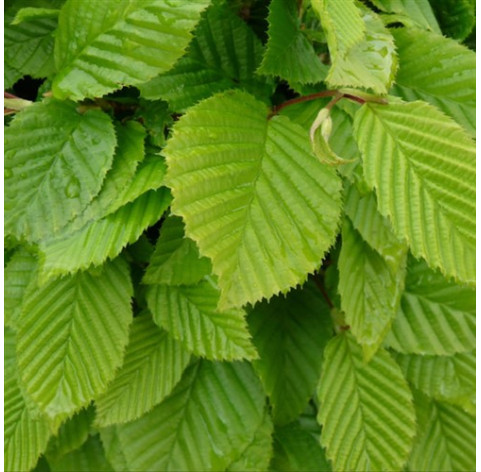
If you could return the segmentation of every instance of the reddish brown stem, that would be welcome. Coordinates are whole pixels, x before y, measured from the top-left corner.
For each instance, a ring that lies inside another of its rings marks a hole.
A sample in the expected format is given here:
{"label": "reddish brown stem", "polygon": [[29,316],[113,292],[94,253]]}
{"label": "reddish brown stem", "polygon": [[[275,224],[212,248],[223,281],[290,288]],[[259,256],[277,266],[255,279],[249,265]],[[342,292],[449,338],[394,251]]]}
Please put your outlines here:
{"label": "reddish brown stem", "polygon": [[323,281],[319,280],[319,275],[316,275],[312,278],[319,289],[325,300],[330,309],[333,309],[335,306],[331,300],[324,286]]}
{"label": "reddish brown stem", "polygon": [[273,108],[272,113],[273,115],[278,113],[284,108],[295,104],[300,103],[307,101],[311,101],[316,99],[329,97],[334,96],[339,92],[331,89],[323,91],[308,95],[295,98],[282,103],[274,107]]}

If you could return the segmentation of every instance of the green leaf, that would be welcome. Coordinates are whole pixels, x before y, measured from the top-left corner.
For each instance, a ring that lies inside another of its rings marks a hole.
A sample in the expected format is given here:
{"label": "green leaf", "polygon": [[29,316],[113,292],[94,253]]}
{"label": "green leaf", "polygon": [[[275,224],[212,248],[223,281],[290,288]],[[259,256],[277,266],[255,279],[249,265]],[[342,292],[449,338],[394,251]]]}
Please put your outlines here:
{"label": "green leaf", "polygon": [[36,279],[37,267],[37,258],[29,252],[21,248],[16,251],[6,266],[4,272],[4,320],[6,325],[15,328],[21,309],[26,288],[30,284],[32,280]]}
{"label": "green leaf", "polygon": [[115,426],[102,432],[102,436],[109,458],[113,456],[117,463],[123,464],[126,470],[223,470],[236,459],[252,441],[264,419],[264,395],[262,388],[251,367],[245,363],[226,363],[199,361],[185,371],[184,376],[171,395],[153,410],[134,422]]}
{"label": "green leaf", "polygon": [[417,389],[429,396],[442,401],[458,405],[475,416],[475,407],[471,400],[475,400],[476,390],[476,354],[474,350],[468,353],[461,353],[450,356],[434,356],[397,354],[394,356],[403,371],[405,378]]}
{"label": "green leaf", "polygon": [[415,432],[415,419],[411,393],[399,367],[386,351],[380,349],[368,363],[363,362],[362,349],[349,334],[341,334],[332,339],[326,347],[318,396],[320,403],[318,420],[322,425],[321,444],[327,448],[327,456],[332,462],[334,471],[400,470],[408,458]]}
{"label": "green leaf", "polygon": [[390,218],[397,236],[407,241],[414,256],[424,258],[432,268],[440,268],[445,275],[473,284],[475,277],[475,144],[459,125],[429,104],[420,101],[409,103],[395,103],[388,105],[366,104],[357,112],[355,120],[355,135],[361,150],[366,181],[377,192],[379,212]]}
{"label": "green leaf", "polygon": [[166,330],[188,350],[199,356],[214,360],[252,359],[257,357],[257,353],[251,341],[245,318],[245,313],[242,309],[236,308],[219,311],[217,307],[220,293],[218,288],[210,277],[194,285],[169,286],[165,285],[150,285],[147,292],[147,302],[156,323]]}
{"label": "green leaf", "polygon": [[408,470],[413,472],[420,471],[438,472],[467,471],[476,470],[476,421],[474,417],[464,412],[460,408],[435,401],[429,400],[424,396],[416,395],[416,409],[418,417],[418,432],[408,466]]}
{"label": "green leaf", "polygon": [[374,12],[363,7],[358,9],[351,0],[342,2],[327,0],[318,0],[312,3],[320,17],[323,27],[327,34],[328,44],[332,62],[326,81],[331,87],[351,87],[371,89],[378,94],[386,94],[394,78],[397,68],[397,59],[393,37]]}
{"label": "green leaf", "polygon": [[145,229],[157,222],[166,210],[171,201],[170,193],[167,188],[162,188],[157,191],[150,191],[111,214],[102,219],[87,224],[77,231],[41,241],[40,246],[40,276],[43,281],[59,275],[68,274],[88,268],[92,265],[99,265],[117,256],[127,244],[135,242]]}
{"label": "green leaf", "polygon": [[46,455],[48,458],[49,463],[53,463],[60,459],[63,456],[79,448],[87,441],[92,421],[94,416],[94,409],[90,407],[87,409],[83,409],[78,412],[72,417],[66,420],[66,421],[59,429],[56,435],[51,438],[47,448]]}
{"label": "green leaf", "polygon": [[293,471],[306,472],[331,472],[331,467],[325,456],[325,452],[313,435],[303,428],[298,421],[284,426],[275,428],[274,437],[274,456],[271,465],[271,470],[281,472],[289,472]]}
{"label": "green leaf", "polygon": [[272,440],[273,424],[267,409],[264,414],[264,418],[251,441],[242,452],[238,458],[227,467],[226,471],[231,472],[250,472],[267,471],[272,455]]}
{"label": "green leaf", "polygon": [[98,97],[127,85],[135,85],[145,82],[160,73],[169,70],[182,55],[190,40],[192,31],[199,20],[201,12],[209,5],[210,0],[195,0],[187,2],[173,2],[166,0],[146,0],[139,2],[104,0],[100,3],[95,0],[87,0],[80,2],[73,0],[67,0],[60,13],[55,45],[55,61],[58,73],[53,82],[53,92],[55,97],[62,99],[80,100],[87,97]]}
{"label": "green leaf", "polygon": [[150,284],[183,285],[190,285],[198,283],[204,276],[211,273],[211,264],[208,258],[200,257],[196,244],[190,239],[184,237],[184,225],[181,218],[174,216],[169,216],[163,224],[155,249],[143,279],[143,283]]}
{"label": "green leaf", "polygon": [[119,259],[95,271],[84,272],[51,281],[39,287],[31,286],[26,294],[22,312],[18,322],[17,348],[19,373],[26,391],[45,413],[54,420],[62,420],[90,402],[96,396],[104,391],[122,362],[124,349],[128,339],[128,328],[132,317],[130,301],[133,291],[126,263]]}
{"label": "green leaf", "polygon": [[190,109],[174,126],[174,134],[163,151],[167,158],[168,170],[166,181],[174,194],[173,211],[184,218],[187,236],[197,242],[201,254],[210,258],[222,292],[220,303],[222,307],[239,306],[271,296],[304,281],[307,275],[319,266],[324,253],[334,240],[340,207],[340,181],[333,170],[322,165],[310,152],[307,132],[284,117],[276,116],[267,121],[267,108],[246,93],[235,91],[212,97]]}
{"label": "green leaf", "polygon": [[397,312],[404,287],[404,282],[407,250],[401,246],[397,253],[392,253],[388,259],[384,257],[372,248],[368,244],[353,227],[347,218],[342,229],[342,245],[338,262],[339,274],[339,281],[338,290],[341,297],[341,308],[345,314],[345,319],[358,343],[362,346],[366,360],[372,357],[382,343],[391,326]]}
{"label": "green leaf", "polygon": [[57,20],[54,18],[32,18],[20,24],[13,25],[11,22],[15,16],[11,9],[5,12],[4,37],[4,86],[6,89],[12,87],[16,81],[25,75],[29,75],[35,78],[47,77],[53,73],[55,69],[53,58],[54,38],[53,33],[57,25]]}
{"label": "green leaf", "polygon": [[322,356],[325,345],[333,333],[333,329],[329,311],[318,289],[311,283],[302,288],[292,291],[285,297],[275,297],[268,303],[258,303],[249,314],[248,320],[254,343],[261,357],[252,364],[260,377],[271,402],[273,419],[276,424],[286,424],[296,419],[303,410],[314,391],[320,375]]}
{"label": "green leaf", "polygon": [[55,461],[48,461],[52,472],[113,472],[114,470],[107,460],[99,437],[97,434],[96,436],[92,436],[84,443],[82,447],[63,456]]}
{"label": "green leaf", "polygon": [[270,88],[263,78],[256,78],[254,73],[261,61],[263,52],[263,45],[250,28],[225,4],[211,6],[204,14],[202,19],[196,29],[194,38],[190,44],[187,54],[179,60],[173,69],[155,78],[139,87],[143,97],[151,100],[161,98],[169,102],[170,108],[175,111],[182,112],[197,102],[210,96],[217,92],[239,87],[262,97],[267,97],[270,93]]}
{"label": "green leaf", "polygon": [[380,214],[377,209],[377,201],[375,193],[370,191],[366,192],[363,188],[366,182],[362,181],[348,186],[346,190],[345,203],[344,211],[349,218],[355,228],[370,247],[374,249],[387,261],[394,258],[394,262],[399,259],[399,255],[404,251],[406,245],[397,239],[393,232],[391,222]]}
{"label": "green leaf", "polygon": [[258,72],[265,75],[276,76],[286,80],[303,84],[308,83],[318,83],[325,79],[328,68],[323,64],[309,41],[300,28],[300,21],[298,17],[297,4],[289,0],[274,0],[270,3],[268,20],[269,24],[268,34],[269,36],[263,60]]}
{"label": "green leaf", "polygon": [[442,2],[430,0],[431,5],[438,20],[444,34],[453,38],[460,40],[466,39],[473,29],[476,20],[475,11],[475,5],[473,1],[469,0],[443,0]]}
{"label": "green leaf", "polygon": [[45,8],[29,7],[25,7],[18,10],[13,21],[12,20],[11,25],[17,25],[23,22],[35,20],[39,19],[50,18],[57,19],[59,14],[60,9]]}
{"label": "green leaf", "polygon": [[116,423],[124,423],[138,418],[163,400],[173,389],[178,382],[191,357],[183,348],[164,331],[159,329],[152,321],[150,315],[146,314],[135,318],[131,328],[129,343],[126,350],[122,367],[116,374],[107,391],[95,400],[96,408],[96,424],[100,426],[106,426]]}
{"label": "green leaf", "polygon": [[4,373],[4,467],[7,472],[26,472],[32,469],[35,465],[39,456],[45,451],[51,433],[48,420],[37,411],[33,410],[24,398],[17,376],[15,353],[15,333],[8,328],[5,332],[5,339],[4,352],[5,356]]}
{"label": "green leaf", "polygon": [[474,136],[475,132],[476,76],[476,60],[474,52],[450,39],[423,31],[415,29],[395,29],[393,33],[398,51],[400,67],[396,80],[395,93],[408,100],[424,100],[436,106],[454,119]]}
{"label": "green leaf", "polygon": [[[388,13],[394,13],[399,15],[406,15],[409,20],[413,21],[415,25],[432,31],[441,35],[441,32],[435,16],[428,0],[418,0],[414,1],[410,0],[371,0],[371,2],[378,8]],[[389,15],[385,20],[389,22]],[[393,18],[398,19],[397,15]]]}
{"label": "green leaf", "polygon": [[404,293],[401,300],[400,309],[393,324],[391,333],[386,337],[386,345],[402,353],[437,355],[448,355],[460,352],[466,352],[475,348],[476,318],[475,304],[476,298],[475,290],[446,280],[439,272],[430,270],[423,261],[417,261],[412,258],[408,261],[408,267]]}
{"label": "green leaf", "polygon": [[90,110],[82,114],[77,111],[75,104],[53,100],[47,100],[41,103],[34,104],[18,114],[5,132],[5,232],[20,239],[25,238],[31,242],[56,233],[74,217],[81,213],[99,191],[107,171],[111,167],[116,141],[114,129],[110,118],[99,110]]}

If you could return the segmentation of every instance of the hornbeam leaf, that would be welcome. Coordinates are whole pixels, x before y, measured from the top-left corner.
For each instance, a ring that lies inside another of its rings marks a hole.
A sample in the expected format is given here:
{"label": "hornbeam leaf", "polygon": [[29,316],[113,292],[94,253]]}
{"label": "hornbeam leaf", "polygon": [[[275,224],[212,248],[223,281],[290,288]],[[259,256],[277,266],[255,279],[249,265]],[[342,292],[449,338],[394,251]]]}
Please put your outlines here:
{"label": "hornbeam leaf", "polygon": [[117,373],[107,391],[95,400],[96,408],[96,424],[100,426],[106,426],[116,423],[124,423],[138,418],[163,400],[172,390],[179,380],[191,357],[190,353],[184,350],[180,344],[169,336],[166,331],[160,329],[153,323],[149,314],[144,314],[135,318],[131,328],[129,343],[126,350],[122,367]]}
{"label": "hornbeam leaf", "polygon": [[276,428],[274,434],[274,454],[271,466],[271,470],[281,472],[290,472],[292,471],[309,472],[315,471],[320,472],[329,472],[332,470],[330,465],[325,456],[325,453],[319,442],[310,432],[303,428],[299,422],[292,423]]}
{"label": "hornbeam leaf", "polygon": [[56,460],[48,460],[51,472],[113,472],[114,470],[106,458],[102,444],[98,435],[94,436],[90,436],[86,442],[79,448],[63,456]]}
{"label": "hornbeam leaf", "polygon": [[191,38],[191,32],[199,20],[201,12],[209,5],[210,0],[192,0],[188,2],[180,2],[165,0],[145,0],[138,2],[111,0],[87,0],[80,2],[73,0],[67,0],[60,13],[55,45],[55,61],[58,72],[53,82],[53,92],[55,97],[62,99],[69,98],[77,101],[87,97],[98,97],[127,85],[135,85],[145,82],[160,73],[169,70],[182,55]]}
{"label": "hornbeam leaf", "polygon": [[260,383],[249,364],[236,362],[230,363],[210,362],[201,359],[186,370],[181,381],[169,397],[151,411],[139,419],[129,423],[113,426],[101,432],[108,455],[127,470],[198,471],[223,470],[236,459],[252,441],[264,419],[264,407],[265,397]]}
{"label": "hornbeam leaf", "polygon": [[404,293],[402,297],[399,311],[393,324],[391,333],[386,337],[386,345],[402,353],[441,355],[448,355],[460,352],[468,352],[476,347],[476,314],[475,307],[476,295],[475,290],[446,280],[440,273],[430,270],[423,261],[417,261],[412,258],[408,262],[408,267]]}
{"label": "hornbeam leaf", "polygon": [[418,431],[408,465],[408,470],[413,472],[422,471],[438,472],[467,471],[476,470],[476,419],[462,410],[458,407],[431,400],[418,393],[415,397],[415,402],[418,419]]}
{"label": "hornbeam leaf", "polygon": [[268,20],[269,24],[268,34],[269,36],[263,60],[258,72],[265,75],[277,76],[288,81],[304,84],[320,82],[326,78],[327,69],[315,52],[314,48],[300,28],[300,21],[298,17],[297,4],[289,0],[274,0],[270,3]]}
{"label": "hornbeam leaf", "polygon": [[174,216],[169,216],[164,223],[154,251],[142,282],[147,284],[190,285],[200,282],[203,277],[211,273],[211,264],[209,259],[200,256],[196,245],[192,240],[184,236],[184,225],[181,218]]}
{"label": "hornbeam leaf", "polygon": [[242,452],[238,458],[227,467],[226,471],[231,472],[248,472],[267,471],[272,455],[272,441],[273,423],[267,408],[264,414],[264,418],[251,441]]}
{"label": "hornbeam leaf", "polygon": [[452,356],[435,356],[395,354],[394,358],[401,367],[407,380],[416,388],[430,397],[450,403],[456,404],[475,415],[474,405],[470,400],[475,398],[476,390],[476,354],[474,350],[468,353],[459,353]]}
{"label": "hornbeam leaf", "polygon": [[474,136],[475,132],[476,78],[476,60],[475,53],[454,40],[417,29],[394,29],[393,33],[398,51],[400,66],[399,72],[396,77],[396,85],[394,92],[407,100],[424,100],[438,107],[464,127]]}
{"label": "hornbeam leaf", "polygon": [[43,281],[59,275],[74,273],[79,270],[87,269],[92,265],[98,265],[117,256],[127,244],[135,242],[140,236],[144,230],[158,221],[166,210],[171,202],[170,192],[165,188],[161,188],[157,191],[150,191],[144,194],[131,203],[125,205],[115,212],[102,219],[88,223],[77,231],[42,241],[39,246],[41,251],[40,258],[40,276]]}
{"label": "hornbeam leaf", "polygon": [[341,297],[341,307],[345,315],[345,319],[358,343],[362,345],[366,360],[370,358],[382,343],[391,326],[397,312],[404,286],[404,282],[407,252],[405,247],[400,247],[397,253],[392,253],[389,258],[385,258],[369,246],[354,228],[347,218],[342,229],[342,245],[338,263],[339,275],[339,281],[338,290]]}
{"label": "hornbeam leaf", "polygon": [[4,396],[5,400],[4,409],[4,467],[7,472],[27,472],[34,467],[39,456],[45,451],[51,432],[47,418],[37,411],[32,411],[31,406],[25,400],[17,374],[15,350],[15,333],[10,329],[6,329],[4,351],[5,356],[4,373]]}
{"label": "hornbeam leaf", "polygon": [[361,348],[349,334],[340,334],[330,341],[326,348],[318,394],[320,402],[318,420],[323,427],[321,435],[321,444],[327,449],[327,457],[333,462],[333,471],[343,471],[400,470],[408,458],[415,432],[415,419],[411,393],[399,367],[386,351],[379,349],[368,364],[364,362]]}
{"label": "hornbeam leaf", "polygon": [[285,424],[295,420],[304,409],[315,388],[319,378],[323,351],[326,344],[333,332],[333,328],[328,308],[316,286],[309,284],[303,288],[291,292],[285,297],[275,297],[268,303],[258,303],[249,314],[248,320],[254,343],[259,353],[259,359],[253,362],[254,368],[258,373],[270,398],[274,423]]}
{"label": "hornbeam leaf", "polygon": [[220,293],[213,281],[209,278],[194,285],[171,286],[165,285],[150,285],[147,292],[147,302],[156,323],[166,330],[188,350],[199,356],[214,360],[252,359],[257,357],[257,353],[251,342],[244,311],[238,307],[220,311],[217,308]]}
{"label": "hornbeam leaf", "polygon": [[476,15],[475,2],[472,0],[445,0],[442,2],[438,2],[430,0],[432,7],[444,34],[461,41],[467,38],[475,25],[476,19]]}
{"label": "hornbeam leaf", "polygon": [[130,301],[133,291],[127,266],[122,260],[118,259],[96,271],[84,272],[51,281],[40,287],[30,286],[18,322],[17,345],[18,367],[23,386],[42,411],[55,421],[62,420],[90,402],[94,397],[104,391],[122,362],[124,349],[128,339],[128,328],[132,317]]}
{"label": "hornbeam leaf", "polygon": [[263,98],[268,96],[272,90],[264,78],[254,76],[255,70],[261,62],[263,51],[262,43],[244,21],[236,15],[228,5],[215,4],[205,12],[194,33],[194,37],[187,52],[171,70],[139,86],[142,96],[151,100],[161,98],[167,101],[173,111],[184,111],[195,103],[212,95],[217,92],[239,87]]}
{"label": "hornbeam leaf", "polygon": [[107,114],[97,110],[89,110],[82,114],[77,111],[75,104],[51,99],[40,103],[36,103],[18,114],[5,132],[5,229],[7,234],[33,241],[55,234],[74,217],[82,212],[88,204],[100,190],[105,176],[112,163],[116,139],[113,125]]}
{"label": "hornbeam leaf", "polygon": [[222,292],[220,303],[221,307],[240,306],[286,290],[305,280],[308,273],[316,269],[335,237],[340,207],[340,180],[333,170],[320,163],[310,152],[307,132],[281,115],[267,120],[268,111],[265,105],[244,92],[232,91],[212,97],[191,108],[174,126],[174,133],[164,150],[168,167],[166,182],[173,190],[173,213],[182,216],[186,225],[186,235],[196,241],[201,254],[210,258]]}
{"label": "hornbeam leaf", "polygon": [[4,312],[5,324],[15,329],[18,316],[20,313],[26,288],[32,280],[36,280],[37,269],[38,265],[37,258],[26,250],[22,248],[16,251],[6,266],[4,272]]}
{"label": "hornbeam leaf", "polygon": [[420,102],[399,103],[387,105],[365,104],[357,113],[355,119],[355,134],[362,154],[364,173],[367,182],[377,192],[379,212],[390,218],[397,236],[406,239],[414,256],[424,258],[432,268],[440,268],[445,275],[473,284],[475,277],[475,150],[474,143],[459,125],[429,104]]}

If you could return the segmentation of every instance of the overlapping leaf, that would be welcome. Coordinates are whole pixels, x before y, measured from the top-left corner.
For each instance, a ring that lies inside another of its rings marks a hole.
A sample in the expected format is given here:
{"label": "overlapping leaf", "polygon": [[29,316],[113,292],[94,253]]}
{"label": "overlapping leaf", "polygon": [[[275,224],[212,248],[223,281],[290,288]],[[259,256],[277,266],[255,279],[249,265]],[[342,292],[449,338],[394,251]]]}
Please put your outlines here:
{"label": "overlapping leaf", "polygon": [[102,432],[102,438],[108,452],[108,458],[113,457],[116,464],[129,470],[223,470],[239,456],[251,442],[264,419],[264,395],[262,388],[251,367],[245,363],[214,363],[206,361],[199,361],[185,371],[183,378],[168,398],[150,412],[133,422],[115,426]]}
{"label": "overlapping leaf", "polygon": [[413,472],[418,471],[446,472],[476,470],[476,421],[474,417],[466,413],[458,407],[432,400],[420,395],[415,395],[418,431],[408,465],[408,470]]}
{"label": "overlapping leaf", "polygon": [[339,273],[339,281],[338,290],[341,297],[341,307],[345,315],[346,322],[350,327],[358,343],[362,345],[365,356],[369,359],[382,343],[391,326],[397,312],[404,286],[404,282],[407,252],[405,246],[398,247],[398,252],[392,252],[387,259],[370,247],[353,227],[347,218],[342,229],[342,245],[338,263]]}
{"label": "overlapping leaf", "polygon": [[163,400],[172,390],[180,378],[191,357],[189,353],[183,349],[179,343],[171,338],[165,331],[161,330],[153,323],[149,314],[144,314],[134,319],[131,329],[129,343],[126,350],[122,367],[117,373],[107,392],[96,398],[96,424],[102,426],[131,421],[141,416]]}
{"label": "overlapping leaf", "polygon": [[243,305],[288,289],[305,280],[306,276],[320,264],[324,253],[333,242],[340,208],[340,182],[334,171],[322,165],[310,152],[307,133],[284,117],[274,117],[267,122],[267,107],[245,93],[236,91],[214,96],[192,108],[175,124],[174,133],[163,153],[167,156],[168,171],[166,179],[174,194],[173,211],[185,219],[186,235],[197,242],[201,254],[210,257],[222,292],[221,303],[223,307]]}
{"label": "overlapping leaf", "polygon": [[151,284],[182,285],[190,285],[198,283],[204,276],[211,273],[211,264],[208,258],[200,257],[197,247],[191,239],[184,237],[184,225],[181,218],[173,216],[169,216],[162,226],[162,230],[151,258],[143,280],[144,283]]}
{"label": "overlapping leaf", "polygon": [[464,40],[471,32],[475,25],[476,17],[475,2],[472,0],[444,0],[441,2],[430,0],[431,5],[442,29],[444,34],[459,40]]}
{"label": "overlapping leaf", "polygon": [[414,387],[430,397],[460,406],[470,413],[475,414],[475,406],[473,402],[476,394],[476,354],[474,350],[468,353],[461,353],[451,356],[438,356],[406,355],[398,354],[394,357],[403,371],[406,378]]}
{"label": "overlapping leaf", "polygon": [[320,402],[318,420],[322,424],[321,444],[327,448],[327,457],[333,462],[333,470],[338,471],[354,470],[359,471],[382,470],[400,470],[408,458],[415,432],[415,419],[411,393],[399,367],[386,351],[381,349],[373,357],[369,363],[364,363],[361,348],[349,334],[341,334],[332,339],[326,348],[318,394]]}
{"label": "overlapping leaf", "polygon": [[414,256],[425,258],[431,267],[440,268],[444,274],[472,284],[475,277],[475,152],[474,143],[458,124],[427,103],[418,102],[383,105],[371,104],[362,106],[355,118],[355,135],[362,153],[364,173],[367,183],[377,191],[379,212],[391,219],[396,235],[407,240]]}
{"label": "overlapping leaf", "polygon": [[29,287],[18,323],[17,349],[19,373],[26,391],[45,413],[53,419],[62,419],[89,403],[94,397],[104,391],[122,362],[124,349],[128,339],[128,327],[131,321],[130,298],[132,294],[132,287],[126,264],[120,258],[96,271],[85,272],[51,281],[39,287]]}
{"label": "overlapping leaf", "polygon": [[475,346],[476,317],[475,312],[475,291],[470,288],[447,281],[440,273],[430,270],[423,261],[416,261],[412,258],[409,262],[404,293],[401,300],[400,309],[393,324],[391,332],[386,339],[386,344],[398,351],[404,353],[436,355],[446,355],[473,350]]}
{"label": "overlapping leaf", "polygon": [[29,107],[17,115],[12,123],[5,131],[5,233],[33,241],[56,233],[71,219],[82,211],[99,191],[106,173],[111,166],[116,142],[114,130],[111,120],[107,115],[97,110],[90,110],[82,114],[77,111],[74,103],[49,100]]}
{"label": "overlapping leaf", "polygon": [[199,20],[201,12],[209,5],[210,0],[194,0],[187,2],[174,2],[166,0],[144,0],[140,2],[105,0],[99,3],[95,0],[86,0],[79,3],[75,0],[67,0],[59,15],[59,23],[55,44],[55,61],[58,72],[53,83],[53,93],[56,98],[80,100],[86,97],[98,97],[127,85],[135,85],[145,82],[160,73],[171,69],[184,52],[191,38],[191,32]]}
{"label": "overlapping leaf", "polygon": [[399,72],[396,77],[396,86],[393,90],[400,96],[408,100],[424,100],[436,106],[454,119],[474,136],[475,132],[475,103],[476,93],[475,84],[476,74],[475,53],[451,39],[420,30],[414,29],[402,29],[393,31],[398,51],[400,66]]}
{"label": "overlapping leaf", "polygon": [[274,0],[269,4],[268,31],[269,39],[266,46],[266,50],[259,70],[261,74],[280,77],[286,80],[303,84],[321,82],[326,76],[327,68],[316,54],[312,45],[301,30],[296,3],[289,0]]}
{"label": "overlapping leaf", "polygon": [[51,433],[48,421],[45,417],[31,407],[24,398],[17,374],[15,354],[15,335],[12,329],[6,329],[4,335],[5,339],[4,392],[5,401],[4,408],[4,467],[7,472],[27,472],[35,466],[39,455],[45,451]]}
{"label": "overlapping leaf", "polygon": [[252,362],[261,379],[272,404],[274,421],[278,424],[285,424],[295,420],[304,409],[315,388],[319,378],[323,351],[328,340],[332,335],[333,329],[328,308],[316,286],[309,284],[303,288],[291,292],[285,297],[275,297],[271,301],[257,304],[249,314],[248,320],[254,343],[259,353],[259,359]]}
{"label": "overlapping leaf", "polygon": [[147,294],[147,302],[156,323],[165,329],[187,349],[197,355],[216,360],[251,359],[257,357],[257,353],[251,342],[244,311],[240,308],[232,308],[221,311],[217,309],[220,292],[213,280],[209,278],[194,285],[171,286],[167,285],[150,285]]}
{"label": "overlapping leaf", "polygon": [[42,252],[40,256],[41,270],[40,275],[43,280],[60,275],[73,273],[79,270],[85,269],[93,265],[98,265],[118,255],[127,244],[135,242],[144,230],[159,220],[168,207],[171,201],[170,193],[166,188],[162,188],[157,191],[150,191],[142,195],[131,203],[125,205],[115,212],[99,220],[87,224],[80,229],[72,233],[68,232],[57,237],[41,241],[39,246]]}
{"label": "overlapping leaf", "polygon": [[267,97],[271,88],[264,79],[255,76],[255,70],[261,62],[263,51],[262,44],[251,29],[226,5],[216,4],[211,7],[205,12],[201,21],[195,31],[195,35],[185,56],[180,59],[173,69],[140,86],[142,96],[151,100],[161,98],[169,102],[170,108],[175,111],[184,111],[193,104],[218,92],[239,87],[262,97]]}

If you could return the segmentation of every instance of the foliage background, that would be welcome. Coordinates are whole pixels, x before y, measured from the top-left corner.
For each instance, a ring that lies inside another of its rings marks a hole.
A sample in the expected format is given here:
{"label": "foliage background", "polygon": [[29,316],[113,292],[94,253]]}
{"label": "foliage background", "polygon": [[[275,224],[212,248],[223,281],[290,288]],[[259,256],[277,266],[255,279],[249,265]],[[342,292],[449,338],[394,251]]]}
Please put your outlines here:
{"label": "foliage background", "polygon": [[475,6],[473,0],[230,0],[6,0],[5,5],[5,444],[6,471],[150,471],[249,470],[308,471],[466,471],[475,469],[475,151]]}

